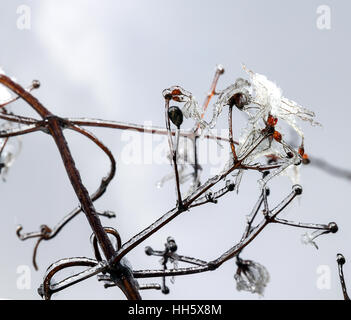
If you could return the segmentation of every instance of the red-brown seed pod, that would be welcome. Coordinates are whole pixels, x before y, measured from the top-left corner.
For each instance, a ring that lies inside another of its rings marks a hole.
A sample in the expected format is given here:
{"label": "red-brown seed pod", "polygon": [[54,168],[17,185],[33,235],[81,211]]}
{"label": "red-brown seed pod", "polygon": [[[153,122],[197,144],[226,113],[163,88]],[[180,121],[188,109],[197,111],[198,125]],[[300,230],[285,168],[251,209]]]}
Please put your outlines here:
{"label": "red-brown seed pod", "polygon": [[234,94],[228,101],[228,105],[231,107],[235,106],[234,105],[240,110],[242,110],[244,106],[248,104],[247,98],[244,94],[239,92],[239,93]]}
{"label": "red-brown seed pod", "polygon": [[310,162],[310,160],[307,154],[305,152],[302,156],[302,163],[305,164],[309,164]]}
{"label": "red-brown seed pod", "polygon": [[181,100],[178,96],[174,95],[173,94],[172,98],[174,101],[181,102]]}
{"label": "red-brown seed pod", "polygon": [[272,127],[276,125],[278,120],[277,118],[272,116],[273,115],[269,115],[267,120],[267,124],[270,126],[272,126]]}
{"label": "red-brown seed pod", "polygon": [[174,95],[178,95],[182,94],[180,90],[178,89],[174,89],[174,91],[173,89],[171,93],[174,97]]}
{"label": "red-brown seed pod", "polygon": [[175,89],[171,91],[172,98],[173,100],[178,102],[182,101],[181,100],[179,96],[183,93],[178,89]]}
{"label": "red-brown seed pod", "polygon": [[302,158],[304,155],[304,147],[300,146],[302,147],[299,147],[298,152]]}
{"label": "red-brown seed pod", "polygon": [[172,100],[179,102],[184,102],[188,101],[191,96],[191,93],[178,86],[172,86],[172,87],[165,89],[162,93],[165,99]]}
{"label": "red-brown seed pod", "polygon": [[274,139],[278,142],[280,142],[282,138],[282,136],[280,132],[276,131],[274,131],[273,136]]}

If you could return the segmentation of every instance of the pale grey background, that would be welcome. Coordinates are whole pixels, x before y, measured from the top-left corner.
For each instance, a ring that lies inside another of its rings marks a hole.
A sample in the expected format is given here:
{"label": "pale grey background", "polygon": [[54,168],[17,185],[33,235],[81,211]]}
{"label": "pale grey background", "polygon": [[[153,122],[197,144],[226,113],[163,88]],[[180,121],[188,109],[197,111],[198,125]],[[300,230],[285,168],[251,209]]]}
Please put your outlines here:
{"label": "pale grey background", "polygon": [[[274,80],[283,88],[285,95],[316,111],[323,128],[305,126],[306,146],[310,154],[330,160],[343,167],[350,167],[349,126],[351,115],[349,101],[350,50],[349,39],[351,6],[349,1],[89,1],[16,1],[2,0],[0,4],[0,63],[6,72],[24,86],[39,78],[43,86],[34,94],[47,106],[62,116],[84,116],[140,123],[146,120],[162,126],[164,121],[161,91],[170,85],[178,84],[191,91],[202,101],[211,81],[215,65],[221,63],[227,69],[218,87],[224,88],[240,76],[246,76],[241,69],[241,62]],[[36,230],[42,222],[52,226],[77,203],[54,144],[48,136],[37,133],[23,137],[23,151],[11,170],[7,182],[0,185],[2,221],[0,231],[1,262],[0,269],[0,298],[39,299],[36,290],[48,265],[61,258],[75,256],[93,256],[89,241],[90,230],[84,216],[79,216],[53,240],[41,244],[38,255],[39,271],[35,272],[30,263],[34,241],[19,242],[15,234],[15,227],[20,222],[26,231]],[[243,257],[255,260],[266,266],[272,276],[263,299],[342,299],[334,256],[340,251],[351,261],[349,201],[351,184],[311,167],[304,167],[302,171],[303,197],[287,210],[286,216],[296,220],[325,223],[336,220],[340,228],[339,233],[318,239],[320,250],[300,244],[300,236],[304,231],[277,225],[270,226],[243,252]],[[158,268],[158,259],[144,256],[143,249],[146,244],[161,249],[167,236],[172,235],[176,238],[180,253],[208,260],[215,258],[240,238],[245,219],[257,197],[256,174],[247,175],[239,195],[230,194],[216,206],[201,207],[177,219],[139,246],[128,257],[135,268]],[[95,204],[99,210],[113,209],[119,216],[113,221],[104,219],[103,224],[117,227],[125,241],[174,206],[173,186],[169,184],[162,190],[155,189],[155,183],[170,168],[160,165],[131,165],[119,161],[116,178],[103,198]],[[233,275],[235,271],[234,261],[230,261],[214,272],[177,278],[174,285],[169,285],[171,293],[166,296],[157,291],[142,292],[145,299],[257,299],[256,295],[236,291]],[[83,137],[68,133],[74,155],[89,190],[93,190],[106,172],[108,163],[102,154]],[[124,297],[118,289],[105,289],[94,277],[56,295],[56,299],[119,299]],[[93,131],[111,148],[117,158],[126,142],[121,141],[121,133],[107,128]],[[32,277],[32,290],[17,290],[17,265],[30,265]],[[317,7],[323,4],[331,5],[331,30],[320,30],[316,27]],[[31,30],[18,30],[16,8],[22,4],[29,5],[32,11]],[[331,290],[319,290],[316,285],[319,265],[329,265],[331,273]],[[272,204],[290,192],[290,181],[282,176],[272,187]],[[12,108],[17,113],[27,114],[28,107],[22,102]],[[351,263],[344,269],[351,288]]]}

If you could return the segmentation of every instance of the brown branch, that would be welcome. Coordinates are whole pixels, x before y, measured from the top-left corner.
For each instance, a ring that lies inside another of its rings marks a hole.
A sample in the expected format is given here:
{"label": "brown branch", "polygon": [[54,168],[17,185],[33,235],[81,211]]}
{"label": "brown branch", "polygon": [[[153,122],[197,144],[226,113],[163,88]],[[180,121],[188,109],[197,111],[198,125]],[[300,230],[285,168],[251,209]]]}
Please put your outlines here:
{"label": "brown branch", "polygon": [[0,138],[7,138],[34,132],[41,130],[42,130],[43,127],[38,123],[38,124],[29,125],[25,127],[22,127],[18,129],[0,130]]}
{"label": "brown branch", "polygon": [[[68,118],[64,120],[66,120],[73,124],[80,126],[100,127],[107,128],[125,130],[134,130],[141,133],[145,133],[161,135],[168,135],[167,129],[161,127],[153,126],[152,127],[129,123],[98,119],[76,118]],[[190,130],[180,130],[179,133],[180,136],[186,138],[200,137],[200,135]],[[228,138],[219,136],[211,135],[203,135],[204,139],[215,140],[229,142]],[[176,135],[176,130],[171,130],[172,137]],[[238,141],[233,143],[238,144]]]}
{"label": "brown branch", "polygon": [[[105,231],[102,226],[91,199],[81,180],[80,174],[75,165],[75,163],[61,128],[68,124],[64,119],[54,116],[34,97],[28,92],[5,75],[0,75],[0,83],[1,83],[14,92],[28,103],[43,119],[50,135],[52,136],[57,146],[68,176],[75,192],[80,202],[81,206],[107,260],[110,260],[114,253],[113,247]],[[137,288],[129,273],[123,272],[119,278],[119,286],[129,299],[141,299]],[[126,270],[119,263],[109,267],[113,269]]]}
{"label": "brown branch", "polygon": [[[224,68],[220,65],[219,64],[216,68],[216,70],[213,81],[212,82],[209,93],[207,95],[202,108],[203,111],[201,115],[201,119],[205,118],[204,117],[210,101],[212,97],[216,94],[216,88],[218,81],[220,77],[224,72]],[[200,124],[197,124],[195,128],[194,132],[197,133],[200,127]]]}
{"label": "brown branch", "polygon": [[18,84],[11,80],[10,78],[3,74],[0,74],[0,83],[1,83],[12,91],[20,97],[25,101],[43,118],[52,115],[35,97]]}
{"label": "brown branch", "polygon": [[[235,170],[251,170],[262,171],[278,168],[284,170],[286,163],[269,166],[243,165],[242,163],[263,141],[271,136],[272,132],[262,130],[262,134],[251,145],[241,158],[237,159],[232,129],[232,106],[229,106],[228,122],[229,130],[229,139],[208,135],[204,138],[229,141],[234,160],[230,168],[211,178],[201,185],[184,200],[181,195],[177,162],[178,140],[180,136],[188,138],[194,142],[195,156],[196,158],[196,140],[199,136],[197,132],[199,125],[192,131],[175,130],[171,130],[170,126],[169,105],[170,97],[165,97],[165,111],[166,129],[94,119],[66,119],[54,115],[26,90],[6,76],[0,74],[0,82],[15,93],[18,96],[0,106],[5,111],[0,114],[1,119],[28,125],[20,129],[0,131],[0,136],[6,139],[5,144],[9,137],[41,130],[51,135],[56,143],[69,179],[80,203],[80,207],[75,209],[61,221],[54,231],[44,225],[39,232],[33,232],[25,235],[21,234],[22,227],[17,228],[17,235],[22,239],[38,237],[33,254],[33,264],[37,268],[35,259],[37,250],[41,241],[51,239],[66,224],[82,210],[85,214],[93,233],[93,243],[96,259],[79,258],[63,259],[48,268],[40,293],[46,298],[50,298],[51,294],[61,290],[99,273],[109,273],[102,279],[110,282],[104,286],[118,286],[124,293],[128,299],[140,299],[139,289],[162,289],[162,292],[167,293],[165,276],[184,275],[214,270],[233,257],[238,256],[241,251],[258,236],[269,223],[278,223],[296,227],[311,228],[324,231],[323,233],[336,232],[337,228],[336,224],[322,225],[301,223],[297,223],[277,218],[278,214],[288,206],[296,196],[302,193],[302,188],[294,185],[292,192],[272,210],[269,209],[266,188],[262,188],[262,193],[250,216],[244,234],[239,242],[214,260],[208,262],[190,257],[178,255],[167,247],[164,252],[153,251],[154,255],[160,255],[164,257],[163,270],[145,270],[131,271],[122,260],[125,255],[180,214],[193,207],[216,201],[235,187],[232,183],[214,193],[208,191]],[[105,192],[107,186],[114,176],[116,169],[115,159],[109,149],[91,133],[80,126],[105,127],[156,134],[167,135],[173,164],[177,190],[178,205],[122,245],[119,234],[115,229],[102,227],[98,212],[94,208],[93,202]],[[81,180],[80,174],[76,166],[63,132],[67,127],[87,137],[106,153],[111,163],[111,168],[108,176],[102,179],[99,189],[91,197]],[[8,115],[3,107],[19,98],[24,99],[41,117],[42,121],[15,115]],[[51,285],[52,276],[59,271],[70,266],[88,266],[89,269]],[[208,95],[203,106],[202,119],[215,91],[218,79],[224,70],[218,67]],[[162,286],[155,284],[138,285],[134,278],[157,277],[162,276]],[[196,266],[187,268],[167,269],[167,262],[168,258],[192,264]],[[263,220],[255,227],[251,227],[261,207],[264,203]],[[117,241],[116,252],[107,234],[113,234]],[[197,178],[197,161],[195,161],[195,178]],[[342,270],[339,263],[339,272],[343,277]],[[101,256],[99,248],[101,248],[105,259]],[[344,295],[347,290],[343,284]],[[176,145],[172,142],[175,135]]]}
{"label": "brown branch", "polygon": [[[159,277],[172,276],[185,275],[203,272],[210,271],[214,270],[221,266],[223,263],[236,256],[250,243],[256,238],[269,223],[272,223],[272,218],[277,216],[298,194],[295,188],[280,204],[273,209],[270,215],[263,218],[263,219],[256,228],[254,232],[249,233],[245,231],[246,236],[242,238],[239,242],[217,258],[211,261],[207,262],[200,260],[201,264],[196,267],[184,268],[171,269],[165,270],[144,270],[134,271],[133,274],[135,278]],[[255,206],[253,211],[255,215],[263,201],[262,195]]]}
{"label": "brown branch", "polygon": [[23,124],[27,124],[29,125],[38,123],[38,120],[33,118],[26,117],[17,115],[4,113],[0,113],[0,119],[6,120],[7,121],[19,123]]}
{"label": "brown branch", "polygon": [[[62,259],[50,265],[45,274],[43,283],[38,290],[39,294],[47,300],[51,298],[51,295],[85,279],[99,273],[107,268],[107,264],[102,262],[98,263],[96,260],[80,257],[75,258],[70,258]],[[50,284],[54,275],[65,268],[73,267],[75,266],[87,266],[91,268],[79,274],[59,282],[54,285]]]}
{"label": "brown branch", "polygon": [[[24,89],[28,92],[32,92],[31,91],[40,87],[40,82],[37,80],[33,80],[31,85],[26,89]],[[15,97],[10,99],[7,101],[1,104],[0,105],[0,109],[5,110],[5,107],[10,104],[14,102],[20,98],[21,96],[20,97],[19,95]]]}

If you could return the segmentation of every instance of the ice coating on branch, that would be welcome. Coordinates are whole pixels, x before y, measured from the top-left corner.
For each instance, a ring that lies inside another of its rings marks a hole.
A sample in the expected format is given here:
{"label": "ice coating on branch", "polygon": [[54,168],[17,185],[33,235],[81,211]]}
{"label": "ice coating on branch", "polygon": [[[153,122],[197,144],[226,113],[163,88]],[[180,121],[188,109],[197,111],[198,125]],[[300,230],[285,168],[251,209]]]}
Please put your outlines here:
{"label": "ice coating on branch", "polygon": [[[243,165],[255,166],[261,164],[259,160],[269,155],[274,155],[278,159],[280,159],[279,163],[281,167],[273,170],[262,180],[260,180],[260,186],[262,189],[269,180],[280,173],[289,166],[297,162],[296,157],[298,157],[297,153],[293,150],[296,156],[292,158],[287,158],[287,153],[291,150],[281,142],[278,142],[272,139],[266,138],[262,132],[262,128],[256,129],[256,127],[250,125],[243,130],[239,140],[239,145],[237,148],[238,159],[241,160]],[[238,193],[240,184],[244,172],[241,168],[236,176],[235,188]],[[233,157],[231,161],[233,162]]]}
{"label": "ice coating on branch", "polygon": [[336,224],[334,223],[329,223],[326,229],[318,229],[310,233],[307,232],[305,233],[301,236],[301,240],[303,244],[309,244],[313,245],[317,250],[318,248],[318,247],[315,241],[315,239],[319,237],[324,234],[326,234],[330,232],[334,233],[337,232],[338,228]]}
{"label": "ice coating on branch", "polygon": [[314,120],[315,114],[314,112],[303,107],[294,101],[286,98],[282,95],[282,91],[276,84],[269,80],[268,80],[266,76],[253,72],[244,65],[243,68],[250,77],[250,79],[253,91],[253,96],[252,103],[259,106],[259,111],[253,115],[248,112],[251,117],[251,123],[253,124],[257,123],[260,119],[265,119],[270,114],[273,116],[283,120],[289,124],[301,137],[303,140],[303,132],[297,124],[297,119],[304,121],[310,122],[311,125],[321,125]]}
{"label": "ice coating on branch", "polygon": [[162,93],[164,97],[164,98],[172,100],[179,102],[187,102],[192,96],[191,92],[190,92],[186,90],[180,86],[171,86],[170,88],[164,89]]}
{"label": "ice coating on branch", "polygon": [[[15,159],[18,155],[21,149],[22,144],[21,143],[21,139],[18,137],[14,137],[9,139],[4,138],[0,138],[0,175],[3,181],[6,181],[6,177],[8,173],[9,168],[13,165]],[[0,105],[9,101],[12,97],[11,92],[4,85],[0,84]],[[5,121],[0,124],[0,131],[4,131],[13,129],[18,126],[13,123],[8,121]],[[4,70],[0,66],[0,74],[5,74]],[[10,110],[6,107],[8,112]]]}
{"label": "ice coating on branch", "polygon": [[312,234],[314,233],[309,233],[307,232],[301,235],[301,242],[306,245],[313,245],[317,250],[318,248],[318,247],[315,241],[314,240],[316,237]]}
{"label": "ice coating on branch", "polygon": [[191,118],[198,122],[201,121],[201,116],[203,112],[203,110],[199,105],[195,98],[191,96],[187,102],[186,101],[182,109],[182,114],[183,112],[184,117],[188,119]]}
{"label": "ice coating on branch", "polygon": [[164,97],[177,102],[184,103],[184,104],[181,110],[183,115],[186,119],[193,119],[196,123],[202,129],[208,127],[208,124],[202,120],[203,111],[203,107],[201,107],[191,92],[188,91],[179,86],[172,86],[172,87],[165,89],[162,93]]}
{"label": "ice coating on branch", "polygon": [[[188,194],[194,191],[198,186],[200,180],[200,176],[202,168],[198,164],[197,177],[195,177],[195,163],[194,154],[192,146],[192,142],[187,139],[180,139],[179,142],[177,152],[177,160],[179,179],[179,183],[183,184],[191,180],[192,180],[188,192]],[[173,171],[166,175],[160,180],[156,183],[157,188],[162,188],[165,183],[171,180],[175,180],[175,176]],[[171,162],[171,155],[169,152],[167,157]]]}
{"label": "ice coating on branch", "polygon": [[[254,125],[250,123],[246,127],[242,132],[239,141],[239,145],[237,148],[238,159],[242,161],[242,164],[252,166],[256,166],[266,164],[261,160],[275,159],[271,165],[279,165],[279,167],[271,170],[268,175],[267,175],[259,181],[260,188],[263,189],[269,180],[278,175],[283,174],[287,175],[295,183],[299,183],[299,170],[295,167],[301,163],[301,159],[297,151],[282,139],[279,142],[273,139],[265,138],[263,129],[265,128],[260,124]],[[236,176],[235,186],[238,193],[240,183],[244,172],[241,168]],[[233,164],[233,159],[231,159],[231,160]]]}
{"label": "ice coating on branch", "polygon": [[303,139],[304,135],[301,129],[298,125],[297,120],[308,121],[312,125],[319,125],[321,124],[314,120],[315,115],[314,112],[283,96],[282,90],[265,76],[254,72],[243,65],[243,68],[250,78],[250,81],[239,78],[234,83],[218,93],[218,97],[213,106],[212,120],[208,123],[203,120],[203,109],[190,92],[179,86],[173,86],[163,91],[163,96],[178,102],[185,102],[182,110],[184,117],[193,119],[203,129],[209,130],[216,126],[217,120],[225,106],[233,105],[235,95],[240,94],[241,96],[240,105],[238,109],[242,110],[248,114],[250,119],[249,122],[252,126],[257,126],[260,120],[266,120],[269,114],[279,119],[283,120],[297,132],[299,136]]}
{"label": "ice coating on branch", "polygon": [[162,93],[165,99],[169,99],[178,102],[184,102],[184,104],[182,110],[183,116],[186,118],[192,118],[197,121],[201,120],[202,108],[200,108],[198,103],[193,96],[192,93],[186,90],[179,86],[172,86],[172,87],[165,89]]}
{"label": "ice coating on branch", "polygon": [[[173,264],[173,267],[175,270],[179,268],[178,261],[174,259],[171,258],[170,260]],[[173,285],[175,282],[175,278],[173,275],[170,280],[170,281]]]}
{"label": "ice coating on branch", "polygon": [[300,166],[292,165],[285,168],[287,169],[283,171],[282,170],[281,175],[286,176],[291,180],[292,184],[299,184],[300,182]]}
{"label": "ice coating on branch", "polygon": [[[6,138],[0,138],[0,151],[1,149],[0,158],[0,175],[3,181],[6,181],[6,179],[9,169],[13,164],[20,152],[22,147],[22,142],[20,137],[14,137],[7,140]],[[0,125],[0,131],[5,130],[11,129],[13,126],[10,122],[5,122]]]}
{"label": "ice coating on branch", "polygon": [[[266,163],[261,161],[264,157],[271,156],[277,159],[269,173],[258,181],[261,189],[274,177],[282,174],[288,176],[294,184],[299,183],[299,170],[298,166],[305,155],[303,150],[304,140],[304,135],[298,124],[299,121],[305,121],[313,125],[321,125],[314,120],[315,116],[314,112],[303,107],[294,101],[284,97],[282,90],[265,76],[254,72],[244,66],[242,67],[249,76],[248,80],[240,78],[223,90],[216,92],[217,98],[213,105],[212,118],[208,123],[203,119],[204,111],[190,92],[178,86],[171,87],[163,92],[165,98],[183,103],[182,110],[184,116],[194,120],[197,128],[202,130],[201,137],[203,137],[205,132],[211,136],[211,130],[216,126],[218,118],[226,108],[235,107],[233,111],[239,110],[245,112],[249,117],[245,128],[240,136],[239,144],[236,148],[238,160],[247,166],[261,166]],[[287,123],[301,138],[300,150],[297,150],[284,141],[284,133],[274,127],[278,121]],[[244,170],[240,169],[234,173],[236,178],[235,182],[237,193]],[[223,170],[233,167],[234,161],[233,156],[231,155]],[[159,185],[172,178],[171,174],[162,180]],[[269,117],[273,117],[274,121],[269,125]],[[180,168],[181,179],[183,179],[182,168]]]}
{"label": "ice coating on branch", "polygon": [[213,110],[213,116],[211,121],[209,125],[210,128],[214,128],[216,126],[218,117],[222,112],[224,106],[228,106],[231,102],[232,97],[238,94],[242,94],[245,101],[245,105],[250,104],[251,100],[251,85],[246,79],[238,78],[235,83],[229,86],[225,89],[219,93],[217,100],[214,105]]}

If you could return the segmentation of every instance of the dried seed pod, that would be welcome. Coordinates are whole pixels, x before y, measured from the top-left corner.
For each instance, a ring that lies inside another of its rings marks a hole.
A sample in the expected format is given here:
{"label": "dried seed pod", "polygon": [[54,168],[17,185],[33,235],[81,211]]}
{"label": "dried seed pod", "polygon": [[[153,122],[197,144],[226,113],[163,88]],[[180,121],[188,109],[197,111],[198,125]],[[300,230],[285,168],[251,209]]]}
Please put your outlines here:
{"label": "dried seed pod", "polygon": [[302,158],[304,154],[304,147],[302,146],[300,146],[298,150],[298,154],[299,153]]}
{"label": "dried seed pod", "polygon": [[274,131],[273,136],[274,139],[278,142],[280,142],[282,140],[282,136],[280,132],[276,131]]}
{"label": "dried seed pod", "polygon": [[236,286],[238,291],[247,291],[253,293],[257,293],[262,296],[264,292],[264,290],[268,283],[270,278],[268,271],[264,266],[258,263],[251,260],[240,260],[236,262],[238,267],[234,278],[236,282]]}
{"label": "dried seed pod", "polygon": [[305,152],[302,157],[302,163],[305,164],[309,164],[310,162],[310,160],[307,154]]}
{"label": "dried seed pod", "polygon": [[230,99],[229,97],[228,103],[230,107],[233,107],[234,105],[240,110],[242,110],[244,106],[248,104],[248,101],[247,96],[240,92],[237,92],[239,93],[235,93]]}
{"label": "dried seed pod", "polygon": [[174,125],[178,128],[180,128],[180,127],[183,122],[183,114],[180,108],[176,106],[171,106],[168,111],[168,114],[170,119]]}
{"label": "dried seed pod", "polygon": [[271,115],[269,115],[267,121],[267,123],[268,125],[273,127],[277,124],[278,120],[277,118]]}
{"label": "dried seed pod", "polygon": [[172,86],[172,87],[165,89],[162,93],[165,99],[173,100],[179,102],[187,102],[190,98],[192,96],[191,93],[183,89],[182,87],[178,86]]}

